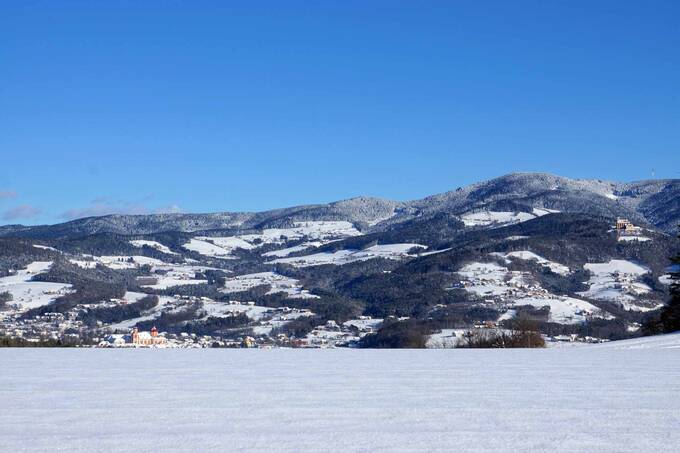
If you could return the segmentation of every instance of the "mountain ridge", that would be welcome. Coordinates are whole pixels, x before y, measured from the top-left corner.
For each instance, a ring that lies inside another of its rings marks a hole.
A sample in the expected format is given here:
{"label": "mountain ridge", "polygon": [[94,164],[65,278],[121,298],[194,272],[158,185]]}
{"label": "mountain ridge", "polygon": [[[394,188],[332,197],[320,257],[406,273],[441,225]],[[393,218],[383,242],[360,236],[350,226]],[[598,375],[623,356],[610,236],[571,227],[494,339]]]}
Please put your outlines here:
{"label": "mountain ridge", "polygon": [[63,237],[92,234],[101,232],[133,235],[175,231],[186,232],[227,229],[240,230],[256,229],[302,221],[323,220],[345,220],[357,225],[363,230],[375,231],[417,218],[425,218],[445,212],[457,215],[480,211],[509,211],[530,212],[534,208],[576,213],[583,212],[596,213],[605,217],[627,217],[636,222],[657,228],[668,233],[673,232],[680,220],[680,179],[647,180],[630,182],[618,182],[595,179],[573,179],[547,173],[512,173],[495,178],[475,183],[449,191],[410,201],[398,201],[376,197],[362,196],[321,204],[302,205],[257,212],[174,213],[158,214],[115,214],[77,219],[62,223],[32,226],[14,225],[0,226],[0,236],[41,237]]}

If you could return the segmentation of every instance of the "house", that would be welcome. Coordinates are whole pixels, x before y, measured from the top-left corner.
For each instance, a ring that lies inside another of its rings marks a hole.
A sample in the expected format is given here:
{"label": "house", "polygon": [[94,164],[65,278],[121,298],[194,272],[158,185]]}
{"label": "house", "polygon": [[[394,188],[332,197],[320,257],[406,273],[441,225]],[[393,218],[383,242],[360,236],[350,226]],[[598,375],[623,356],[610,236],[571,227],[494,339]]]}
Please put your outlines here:
{"label": "house", "polygon": [[110,335],[107,335],[99,344],[100,347],[123,347],[127,343],[125,335],[119,334],[114,334]]}

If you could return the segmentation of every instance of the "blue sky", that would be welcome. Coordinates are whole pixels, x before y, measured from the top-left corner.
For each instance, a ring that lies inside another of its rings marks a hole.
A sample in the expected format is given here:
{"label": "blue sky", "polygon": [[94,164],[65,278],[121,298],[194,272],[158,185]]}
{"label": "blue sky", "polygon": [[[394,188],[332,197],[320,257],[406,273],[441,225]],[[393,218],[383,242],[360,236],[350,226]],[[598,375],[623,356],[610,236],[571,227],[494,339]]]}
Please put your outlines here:
{"label": "blue sky", "polygon": [[54,223],[80,216],[113,212],[198,212],[258,210],[369,195],[404,200],[415,199],[514,171],[545,171],[571,177],[630,180],[680,177],[680,2],[636,1],[408,1],[140,2],[0,1],[0,223]]}

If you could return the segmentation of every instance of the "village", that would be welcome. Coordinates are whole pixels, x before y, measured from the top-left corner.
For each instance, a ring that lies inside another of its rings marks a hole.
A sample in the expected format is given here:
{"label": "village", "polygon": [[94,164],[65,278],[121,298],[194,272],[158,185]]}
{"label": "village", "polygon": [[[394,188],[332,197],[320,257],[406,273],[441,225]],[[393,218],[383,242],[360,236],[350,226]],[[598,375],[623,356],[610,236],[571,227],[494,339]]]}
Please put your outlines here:
{"label": "village", "polygon": [[477,299],[479,305],[493,307],[503,313],[497,321],[498,322],[515,318],[517,307],[528,306],[538,309],[549,308],[547,320],[562,324],[577,324],[593,318],[606,318],[610,315],[586,301],[566,296],[551,293],[537,283],[528,272],[511,271],[506,267],[494,262],[477,262],[465,265],[457,272],[461,280],[453,284],[449,289],[463,289]]}
{"label": "village", "polygon": [[[0,316],[0,338],[12,338],[34,344],[50,342],[83,347],[118,348],[210,348],[214,347],[235,348],[275,347],[316,348],[350,347],[365,335],[373,333],[383,321],[364,316],[341,324],[330,321],[315,328],[302,338],[291,337],[276,331],[292,320],[313,315],[312,311],[290,307],[261,307],[252,302],[229,301],[219,302],[203,297],[183,296],[163,297],[159,305],[139,318],[129,319],[121,323],[107,324],[98,321],[94,327],[86,325],[80,318],[81,314],[92,308],[124,306],[140,294],[128,293],[127,298],[113,299],[96,304],[81,304],[65,313],[49,313],[24,319],[22,310],[5,312]],[[163,313],[175,313],[188,308],[199,309],[204,321],[211,317],[227,319],[244,313],[250,320],[246,326],[226,335],[203,335],[183,331],[163,332],[154,326],[147,330],[140,330],[136,324],[145,321],[152,321]]]}
{"label": "village", "polygon": [[291,338],[284,334],[270,336],[266,334],[253,336],[249,335],[227,339],[217,336],[192,334],[184,332],[179,334],[161,333],[154,327],[149,331],[139,331],[135,326],[128,334],[107,334],[94,346],[102,348],[213,348],[269,348],[278,347],[301,348],[321,348],[352,347],[363,336],[373,332],[383,321],[364,317],[364,319],[353,320],[339,325],[333,321],[329,321],[325,324],[316,328],[303,338]]}

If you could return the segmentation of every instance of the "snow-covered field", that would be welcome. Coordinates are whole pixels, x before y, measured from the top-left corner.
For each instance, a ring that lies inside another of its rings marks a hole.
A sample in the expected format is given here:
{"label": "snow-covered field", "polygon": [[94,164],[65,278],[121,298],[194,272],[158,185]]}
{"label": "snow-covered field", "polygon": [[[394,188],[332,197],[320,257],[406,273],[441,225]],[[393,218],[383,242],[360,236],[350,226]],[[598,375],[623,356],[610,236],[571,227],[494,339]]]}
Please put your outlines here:
{"label": "snow-covered field", "polygon": [[185,249],[196,252],[202,255],[219,258],[230,259],[236,259],[236,257],[230,255],[233,249],[228,249],[218,245],[216,243],[218,239],[227,239],[225,238],[192,238],[189,242],[183,245]]}
{"label": "snow-covered field", "polygon": [[326,451],[331,452],[481,452],[504,451],[565,453],[593,451],[604,453],[680,451],[680,438],[677,396],[680,392],[680,334],[610,344],[546,350],[164,350],[0,349],[3,383],[0,389],[0,450],[10,452],[127,452],[131,451],[198,452],[249,451],[262,452]]}
{"label": "snow-covered field", "polygon": [[545,306],[551,307],[549,321],[564,324],[579,324],[585,322],[589,316],[607,319],[613,319],[613,317],[607,313],[603,313],[599,308],[586,301],[566,296],[554,296],[550,297],[528,297],[515,300],[512,305],[518,306],[529,305],[539,309]]}
{"label": "snow-covered field", "polygon": [[202,266],[178,265],[168,265],[162,262],[161,265],[157,265],[152,268],[153,272],[159,271],[164,273],[162,275],[158,274],[153,275],[158,278],[158,283],[154,285],[142,285],[148,288],[157,290],[161,290],[173,287],[194,284],[203,284],[207,283],[207,279],[196,278],[196,274],[204,272],[213,268]]}
{"label": "snow-covered field", "polygon": [[[490,298],[509,307],[528,305],[539,308],[546,306],[550,307],[550,313],[549,320],[556,323],[569,324],[581,323],[592,317],[611,319],[612,316],[586,301],[570,297],[550,293],[535,282],[532,283],[530,274],[518,271],[509,271],[506,267],[493,263],[482,263],[474,262],[463,266],[458,273],[464,280],[464,290],[475,294],[479,297]],[[558,273],[569,274],[569,268],[558,263],[549,261],[528,251],[506,254],[492,253],[492,255],[505,259],[514,258],[534,260]],[[505,313],[499,320],[511,319]],[[513,317],[515,311],[509,311]]]}
{"label": "snow-covered field", "polygon": [[619,242],[646,242],[652,240],[648,237],[642,236],[620,236],[618,239]]}
{"label": "snow-covered field", "polygon": [[293,253],[299,252],[307,249],[313,247],[318,247],[324,244],[318,241],[313,241],[311,242],[307,242],[303,244],[282,249],[268,252],[262,254],[263,257],[285,257]]}
{"label": "snow-covered field", "polygon": [[519,286],[527,285],[522,272],[514,271],[510,271],[505,267],[492,263],[481,263],[475,262],[466,265],[461,268],[458,273],[462,277],[466,279],[471,283],[465,289],[476,294],[481,297],[499,296],[509,294]]}
{"label": "snow-covered field", "polygon": [[648,285],[639,281],[639,277],[650,272],[648,268],[636,263],[625,260],[611,260],[605,263],[587,263],[583,268],[591,272],[591,277],[588,282],[589,290],[578,294],[594,299],[618,302],[625,310],[649,311],[660,307],[658,303],[641,304],[637,297],[651,292],[652,290]]}
{"label": "snow-covered field", "polygon": [[166,246],[156,241],[144,240],[132,240],[128,242],[130,242],[133,246],[141,248],[145,246],[151,247],[156,249],[164,253],[169,254],[178,254],[172,251]]}
{"label": "snow-covered field", "polygon": [[[226,259],[234,259],[233,252],[238,249],[249,250],[254,249],[266,244],[281,244],[287,241],[306,238],[313,241],[309,244],[321,245],[339,239],[355,236],[363,234],[349,222],[345,221],[309,221],[305,222],[296,222],[292,228],[273,228],[263,229],[261,233],[224,237],[198,237],[191,239],[189,243],[185,244],[183,248],[208,256]],[[278,256],[273,254],[265,254],[265,256]],[[287,253],[293,253],[294,250],[288,250]]]}
{"label": "snow-covered field", "polygon": [[50,261],[38,261],[30,264],[24,269],[17,271],[15,275],[0,278],[0,292],[9,292],[12,296],[11,305],[17,305],[20,310],[26,310],[46,305],[55,299],[69,292],[71,287],[71,284],[31,281],[34,276],[48,271],[53,263]]}
{"label": "snow-covered field", "polygon": [[522,212],[492,211],[485,210],[471,213],[467,213],[461,216],[461,219],[465,225],[470,227],[475,226],[500,226],[524,222],[547,214],[560,212],[555,210],[538,208],[533,208],[532,213]]}
{"label": "snow-covered field", "polygon": [[541,265],[550,269],[554,273],[564,276],[568,275],[570,271],[569,267],[559,263],[548,260],[530,251],[514,251],[504,254],[495,252],[490,254],[503,258],[509,264],[511,259],[519,259],[529,261],[535,261]]}
{"label": "snow-covered field", "polygon": [[82,268],[95,268],[99,263],[112,269],[133,269],[145,265],[164,265],[163,261],[157,259],[139,255],[131,256],[102,256],[82,255],[88,259],[83,260],[73,259],[69,259],[70,262]]}
{"label": "snow-covered field", "polygon": [[415,256],[408,252],[415,248],[424,250],[428,247],[418,244],[406,243],[404,244],[393,244],[375,245],[362,250],[339,250],[331,253],[325,252],[296,257],[277,258],[270,263],[281,263],[290,264],[297,267],[304,267],[328,264],[340,265],[377,258],[381,258],[397,260]]}
{"label": "snow-covered field", "polygon": [[255,287],[265,285],[270,285],[271,287],[267,294],[272,294],[282,292],[286,293],[290,298],[319,298],[319,297],[302,288],[298,280],[291,278],[272,272],[262,272],[258,273],[241,275],[230,278],[226,280],[225,285],[222,291],[226,293],[230,293],[246,291]]}

